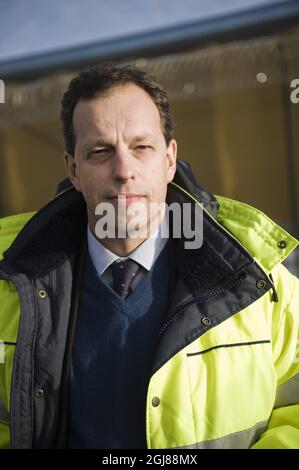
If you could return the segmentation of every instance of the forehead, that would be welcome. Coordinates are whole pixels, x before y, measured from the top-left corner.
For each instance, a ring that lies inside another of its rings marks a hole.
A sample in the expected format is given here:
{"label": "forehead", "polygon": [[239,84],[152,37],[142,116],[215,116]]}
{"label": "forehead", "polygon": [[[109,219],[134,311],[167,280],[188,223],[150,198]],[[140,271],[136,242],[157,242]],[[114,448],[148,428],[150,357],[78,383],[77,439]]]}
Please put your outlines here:
{"label": "forehead", "polygon": [[143,133],[146,129],[161,130],[161,121],[159,112],[157,107],[150,95],[141,88],[134,84],[125,84],[113,88],[104,94],[89,100],[80,100],[75,107],[73,118],[74,130],[77,137],[88,132],[94,131],[107,134],[116,130],[137,131],[139,127]]}

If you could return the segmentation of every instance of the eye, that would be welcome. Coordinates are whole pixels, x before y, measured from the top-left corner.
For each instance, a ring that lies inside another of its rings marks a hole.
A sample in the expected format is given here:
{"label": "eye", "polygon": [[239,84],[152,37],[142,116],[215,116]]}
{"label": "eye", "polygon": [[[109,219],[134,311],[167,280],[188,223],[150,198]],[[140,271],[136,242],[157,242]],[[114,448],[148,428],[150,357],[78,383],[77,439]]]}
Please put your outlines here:
{"label": "eye", "polygon": [[136,148],[136,149],[140,150],[144,150],[151,149],[153,148],[149,145],[138,145]]}
{"label": "eye", "polygon": [[108,151],[108,149],[104,148],[100,149],[97,149],[91,152],[93,154],[99,154],[104,153]]}
{"label": "eye", "polygon": [[102,148],[98,149],[95,149],[89,152],[88,157],[90,158],[100,156],[104,156],[111,152],[111,149],[107,148]]}

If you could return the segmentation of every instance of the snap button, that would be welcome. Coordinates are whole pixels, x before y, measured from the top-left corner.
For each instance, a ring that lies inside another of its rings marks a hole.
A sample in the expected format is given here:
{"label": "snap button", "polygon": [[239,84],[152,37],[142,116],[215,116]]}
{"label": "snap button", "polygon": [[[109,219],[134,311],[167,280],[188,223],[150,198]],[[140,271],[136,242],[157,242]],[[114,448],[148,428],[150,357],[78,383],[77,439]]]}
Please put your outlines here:
{"label": "snap button", "polygon": [[160,399],[157,397],[153,397],[152,402],[152,406],[154,407],[158,407],[160,403]]}
{"label": "snap button", "polygon": [[38,294],[40,298],[45,299],[43,298],[47,297],[47,292],[44,290],[39,290]]}
{"label": "snap button", "polygon": [[36,398],[43,398],[45,394],[45,391],[42,389],[37,389],[34,394]]}
{"label": "snap button", "polygon": [[205,326],[207,326],[211,324],[212,322],[209,318],[205,317],[204,316],[201,320],[201,323]]}
{"label": "snap button", "polygon": [[278,247],[282,249],[286,248],[287,244],[288,243],[284,240],[282,240],[278,242]]}
{"label": "snap button", "polygon": [[257,281],[256,285],[258,289],[264,288],[266,285],[266,281],[264,280],[261,280]]}

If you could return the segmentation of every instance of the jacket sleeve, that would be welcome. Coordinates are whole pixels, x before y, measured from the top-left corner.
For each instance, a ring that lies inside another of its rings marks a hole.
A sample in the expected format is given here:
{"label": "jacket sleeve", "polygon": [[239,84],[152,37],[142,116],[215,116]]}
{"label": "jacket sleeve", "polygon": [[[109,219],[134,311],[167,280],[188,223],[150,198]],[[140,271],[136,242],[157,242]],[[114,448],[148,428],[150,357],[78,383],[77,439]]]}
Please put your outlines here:
{"label": "jacket sleeve", "polygon": [[293,276],[284,266],[280,265],[272,271],[274,283],[278,294],[278,303],[273,303],[272,328],[272,335],[273,357],[277,378],[277,390],[275,403],[266,430],[252,447],[256,449],[279,449],[288,448],[292,449],[299,448],[299,279]]}
{"label": "jacket sleeve", "polygon": [[9,423],[10,407],[11,389],[13,365],[19,325],[20,313],[19,297],[15,287],[12,283],[8,281],[0,280],[0,449],[6,448],[10,447],[10,432]]}

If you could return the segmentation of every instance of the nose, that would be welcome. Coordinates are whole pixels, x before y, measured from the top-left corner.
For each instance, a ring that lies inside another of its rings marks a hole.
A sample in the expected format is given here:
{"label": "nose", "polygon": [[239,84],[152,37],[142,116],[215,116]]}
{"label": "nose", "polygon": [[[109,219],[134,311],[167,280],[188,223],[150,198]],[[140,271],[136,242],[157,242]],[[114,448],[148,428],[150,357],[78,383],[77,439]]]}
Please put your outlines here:
{"label": "nose", "polygon": [[133,155],[130,153],[129,149],[123,147],[119,147],[115,149],[114,160],[114,169],[113,167],[114,174],[114,178],[119,181],[122,182],[135,178],[134,159]]}

